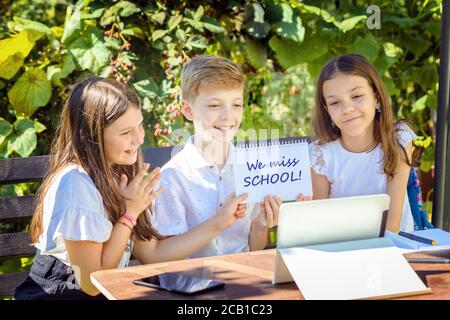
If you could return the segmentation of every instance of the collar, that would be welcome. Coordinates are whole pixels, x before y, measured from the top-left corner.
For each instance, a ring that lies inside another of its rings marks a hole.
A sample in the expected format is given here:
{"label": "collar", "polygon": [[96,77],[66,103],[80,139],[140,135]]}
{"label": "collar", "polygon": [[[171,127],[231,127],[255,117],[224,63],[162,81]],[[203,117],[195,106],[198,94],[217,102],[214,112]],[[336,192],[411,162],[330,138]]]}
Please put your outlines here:
{"label": "collar", "polygon": [[[215,167],[215,165],[207,161],[200,152],[197,148],[194,143],[194,136],[190,136],[186,143],[183,149],[183,153],[184,152],[187,159],[189,159],[189,164],[192,168],[197,169],[205,167],[211,167],[211,166]],[[234,149],[234,145],[230,141],[229,151],[227,161],[223,169],[223,170],[232,164],[233,158]]]}

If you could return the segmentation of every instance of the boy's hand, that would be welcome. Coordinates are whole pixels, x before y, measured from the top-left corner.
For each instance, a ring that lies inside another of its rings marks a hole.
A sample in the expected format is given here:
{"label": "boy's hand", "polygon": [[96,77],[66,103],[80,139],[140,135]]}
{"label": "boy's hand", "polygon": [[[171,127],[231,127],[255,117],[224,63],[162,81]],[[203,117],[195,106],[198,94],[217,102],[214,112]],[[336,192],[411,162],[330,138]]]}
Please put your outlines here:
{"label": "boy's hand", "polygon": [[282,201],[278,196],[272,196],[270,195],[265,197],[264,201],[260,203],[260,213],[253,223],[260,227],[264,227],[271,228],[278,225],[279,211]]}
{"label": "boy's hand", "polygon": [[296,201],[307,201],[312,200],[312,196],[304,196],[303,194],[299,194],[296,199]]}
{"label": "boy's hand", "polygon": [[248,198],[248,194],[245,193],[237,197],[231,194],[227,197],[215,216],[215,219],[217,219],[218,226],[222,229],[224,229],[233,224],[236,220],[236,219],[244,217],[247,206],[247,204],[240,203],[243,202]]}
{"label": "boy's hand", "polygon": [[159,181],[161,177],[160,168],[155,168],[149,175],[145,175],[150,166],[148,163],[145,163],[131,182],[129,183],[126,175],[122,174],[119,186],[123,196],[127,198],[125,201],[127,213],[128,213],[137,219],[142,212],[151,205],[152,201],[158,197],[162,190],[160,187],[157,191],[153,191],[153,189]]}

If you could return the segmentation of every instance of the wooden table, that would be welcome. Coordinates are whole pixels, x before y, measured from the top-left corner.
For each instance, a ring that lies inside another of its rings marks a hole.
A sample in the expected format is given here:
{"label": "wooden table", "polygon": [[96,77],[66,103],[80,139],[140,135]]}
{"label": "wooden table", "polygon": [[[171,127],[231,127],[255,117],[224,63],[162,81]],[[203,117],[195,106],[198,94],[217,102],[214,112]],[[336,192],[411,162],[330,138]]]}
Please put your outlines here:
{"label": "wooden table", "polygon": [[[91,279],[93,283],[108,299],[117,300],[135,300],[208,299],[222,299],[226,300],[243,299],[274,300],[299,300],[304,298],[295,283],[272,285],[271,281],[275,266],[275,249],[252,252],[170,262],[99,271],[92,274]],[[179,295],[133,284],[132,280],[171,271],[183,271],[193,275],[208,277],[224,281],[226,284],[224,288],[193,296]],[[410,264],[425,284],[432,289],[432,294],[405,297],[401,299],[450,299],[450,264],[417,264]],[[407,257],[424,257],[424,254],[408,254]]]}

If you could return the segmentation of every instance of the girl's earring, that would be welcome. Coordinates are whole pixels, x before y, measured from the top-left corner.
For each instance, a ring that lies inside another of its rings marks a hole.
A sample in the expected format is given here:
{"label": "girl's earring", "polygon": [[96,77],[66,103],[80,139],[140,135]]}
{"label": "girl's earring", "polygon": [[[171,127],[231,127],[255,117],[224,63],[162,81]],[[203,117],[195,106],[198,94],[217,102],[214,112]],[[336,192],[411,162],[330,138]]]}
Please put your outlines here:
{"label": "girl's earring", "polygon": [[376,112],[379,113],[381,113],[381,108],[379,104],[377,104],[376,108]]}

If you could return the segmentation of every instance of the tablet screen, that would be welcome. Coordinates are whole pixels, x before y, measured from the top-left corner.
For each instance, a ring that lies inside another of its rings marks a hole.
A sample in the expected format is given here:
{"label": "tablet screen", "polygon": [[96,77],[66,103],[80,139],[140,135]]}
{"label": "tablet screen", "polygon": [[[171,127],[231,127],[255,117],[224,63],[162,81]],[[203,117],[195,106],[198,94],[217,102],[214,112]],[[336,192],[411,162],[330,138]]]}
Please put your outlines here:
{"label": "tablet screen", "polygon": [[157,288],[170,291],[187,294],[193,294],[202,292],[216,288],[222,287],[225,283],[212,279],[207,279],[203,278],[195,277],[181,273],[175,272],[170,272],[141,279],[135,281],[136,284],[147,285],[151,287]]}

